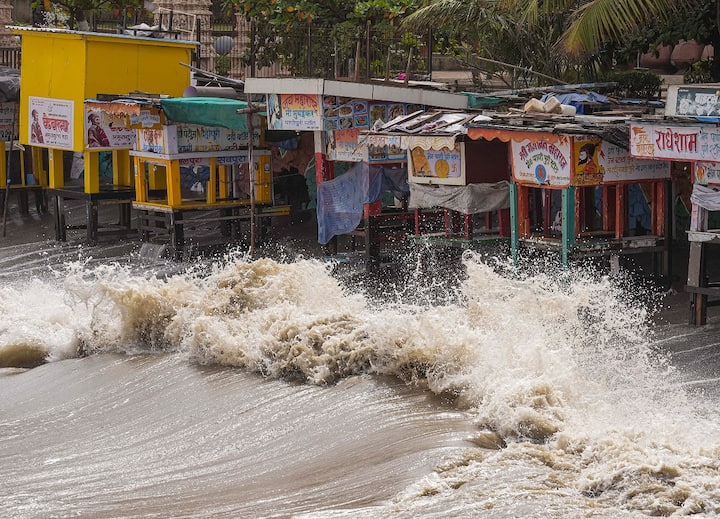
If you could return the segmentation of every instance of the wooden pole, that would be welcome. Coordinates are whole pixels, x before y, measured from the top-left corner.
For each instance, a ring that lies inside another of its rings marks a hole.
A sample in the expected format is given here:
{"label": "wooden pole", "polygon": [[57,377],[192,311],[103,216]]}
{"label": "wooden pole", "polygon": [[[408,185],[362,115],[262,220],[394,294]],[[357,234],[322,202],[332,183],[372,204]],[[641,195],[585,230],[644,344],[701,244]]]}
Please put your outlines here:
{"label": "wooden pole", "polygon": [[255,200],[255,171],[253,157],[253,144],[254,138],[253,115],[264,108],[252,104],[251,94],[247,94],[247,108],[237,110],[237,114],[245,114],[247,118],[247,123],[249,136],[248,141],[248,162],[250,190],[250,248],[249,253],[251,258],[254,257],[256,237],[256,233],[255,229],[256,225],[255,210],[256,205]]}
{"label": "wooden pole", "polygon": [[10,143],[7,160],[6,161],[6,181],[4,197],[3,214],[3,237],[6,237],[6,228],[7,214],[9,199],[9,193],[11,181],[10,175],[12,154],[13,150],[14,139],[15,121],[18,115],[19,101],[13,111],[13,120],[11,128]]}

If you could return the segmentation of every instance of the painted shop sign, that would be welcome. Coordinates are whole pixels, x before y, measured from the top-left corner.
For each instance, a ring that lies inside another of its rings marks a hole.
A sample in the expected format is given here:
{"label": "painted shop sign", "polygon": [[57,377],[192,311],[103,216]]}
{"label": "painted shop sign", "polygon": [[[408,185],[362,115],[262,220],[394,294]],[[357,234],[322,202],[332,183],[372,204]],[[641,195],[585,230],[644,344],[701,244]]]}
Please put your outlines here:
{"label": "painted shop sign", "polygon": [[629,151],[605,141],[603,141],[600,153],[598,159],[603,172],[602,182],[607,183],[629,181],[664,179],[669,179],[671,174],[671,165],[669,161],[649,160],[635,158],[631,156]]}
{"label": "painted shop sign", "polygon": [[343,130],[326,131],[326,140],[327,146],[326,153],[329,160],[337,161],[356,162],[361,162],[367,160],[367,147],[360,143],[360,128],[350,128]]}
{"label": "painted shop sign", "polygon": [[556,186],[566,186],[570,184],[571,172],[571,141],[568,136],[547,134],[530,134],[527,138],[520,140],[512,139],[512,175],[514,180],[518,182]]}
{"label": "painted shop sign", "polygon": [[720,128],[712,126],[666,126],[643,124],[630,124],[630,150],[632,157],[692,161],[720,161]]}
{"label": "painted shop sign", "polygon": [[[176,126],[177,140],[177,146],[176,151],[170,151],[170,153],[185,153],[211,151],[238,150],[248,147],[249,135],[249,131],[239,131],[220,127],[185,124]],[[253,143],[254,146],[260,146],[260,129],[253,131],[254,136]],[[171,129],[172,125],[166,128]]]}
{"label": "painted shop sign", "polygon": [[321,96],[305,94],[268,94],[267,99],[268,125],[269,129],[288,130],[323,130],[323,125]]}

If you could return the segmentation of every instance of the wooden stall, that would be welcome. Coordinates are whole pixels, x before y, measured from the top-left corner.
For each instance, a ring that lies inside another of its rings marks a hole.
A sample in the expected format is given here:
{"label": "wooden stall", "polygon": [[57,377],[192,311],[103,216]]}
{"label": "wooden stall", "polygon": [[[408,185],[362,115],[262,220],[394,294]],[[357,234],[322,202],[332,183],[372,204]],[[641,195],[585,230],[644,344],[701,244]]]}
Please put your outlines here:
{"label": "wooden stall", "polygon": [[[247,78],[244,91],[249,94],[263,94],[267,96],[268,128],[274,131],[312,132],[315,170],[315,184],[317,188],[318,241],[332,254],[338,254],[337,236],[344,235],[351,236],[351,243],[363,242],[366,259],[371,267],[378,263],[380,250],[383,244],[405,239],[414,229],[414,213],[406,209],[400,199],[389,200],[389,190],[376,199],[360,201],[349,211],[335,207],[330,192],[338,190],[338,185],[322,185],[346,177],[336,183],[349,184],[345,170],[361,171],[359,175],[376,174],[381,167],[389,177],[401,176],[407,180],[405,151],[385,146],[368,149],[360,139],[361,133],[378,124],[384,124],[399,116],[404,116],[429,107],[442,107],[450,109],[465,109],[468,105],[468,96],[431,89],[407,88],[384,84],[353,83],[320,79],[290,78]],[[325,233],[321,221],[326,217],[339,225],[329,234]],[[359,190],[352,188],[356,196]]]}
{"label": "wooden stall", "polygon": [[[668,164],[632,158],[627,149],[601,138],[603,134],[613,134],[607,129],[591,131],[576,124],[572,132],[559,131],[554,127],[537,128],[485,125],[467,129],[470,138],[498,138],[510,145],[512,181],[510,187],[511,219],[511,249],[514,260],[518,260],[522,249],[557,251],[564,266],[572,260],[596,256],[608,257],[614,265],[624,255],[648,253],[659,259],[655,267],[666,278],[670,271],[668,206],[670,169]],[[639,188],[650,213],[647,228],[629,225],[628,189],[633,185]]]}
{"label": "wooden stall", "polygon": [[383,126],[378,133],[368,135],[369,146],[396,146],[407,153],[410,194],[409,205],[414,217],[414,238],[436,245],[471,248],[497,243],[510,236],[508,144],[498,140],[472,140],[467,138],[467,125],[478,117],[477,113],[432,110],[414,113]]}
{"label": "wooden stall", "polygon": [[[204,98],[177,98],[160,101],[167,123],[157,128],[141,128],[136,130],[136,144],[130,154],[133,161],[135,176],[135,197],[133,208],[138,212],[140,235],[146,242],[157,238],[170,245],[177,257],[190,242],[198,247],[233,241],[241,237],[241,225],[255,225],[255,220],[288,213],[290,207],[273,205],[271,152],[263,148],[264,117],[240,115],[237,110],[247,110],[247,103],[228,99]],[[200,232],[191,237],[189,230],[199,228]],[[247,117],[252,117],[255,123],[248,126]],[[252,175],[247,167],[252,162]]]}
{"label": "wooden stall", "polygon": [[708,261],[712,251],[720,242],[720,231],[713,229],[712,221],[717,221],[717,214],[720,209],[720,157],[717,152],[717,144],[720,140],[720,130],[715,122],[674,117],[661,120],[657,119],[633,122],[630,127],[630,148],[633,156],[652,158],[660,163],[672,161],[690,162],[693,185],[691,218],[688,233],[689,253],[686,291],[690,293],[690,324],[701,325],[707,322],[707,307],[720,305],[720,281]]}
{"label": "wooden stall", "polygon": [[689,85],[672,85],[668,88],[665,115],[661,117],[645,117],[632,122],[630,126],[630,150],[633,157],[645,158],[686,166],[691,175],[692,191],[690,198],[691,212],[689,226],[686,230],[689,246],[686,290],[690,295],[689,323],[693,325],[703,325],[707,323],[707,308],[720,305],[720,273],[717,268],[717,255],[720,251],[720,190],[720,127],[720,95],[716,84],[693,84]]}
{"label": "wooden stall", "polygon": [[[80,200],[85,204],[87,243],[95,243],[100,235],[99,206],[107,204],[120,207],[119,221],[121,230],[130,227],[129,209],[134,193],[131,183],[129,149],[126,145],[112,140],[99,142],[93,139],[96,124],[90,118],[95,113],[86,105],[86,100],[96,99],[100,96],[136,92],[148,92],[160,95],[179,96],[190,83],[190,70],[180,64],[189,62],[197,43],[140,37],[25,27],[13,27],[13,33],[21,37],[22,62],[21,66],[20,143],[43,149],[47,153],[49,194],[53,197],[56,217],[56,236],[58,240],[66,240],[65,200]],[[67,186],[63,156],[69,152],[82,152],[84,156],[84,178],[82,186]],[[100,182],[99,157],[102,152],[112,152],[113,182]],[[107,137],[114,135],[106,126],[104,132]],[[114,235],[118,228],[108,228]]]}
{"label": "wooden stall", "polygon": [[47,210],[46,199],[44,191],[48,186],[47,173],[44,167],[41,149],[29,146],[21,146],[17,145],[18,135],[19,103],[14,101],[0,103],[0,210],[5,216],[7,212],[5,205],[11,193],[17,197],[17,203],[20,214],[25,215],[29,213],[29,195],[33,193],[35,206],[38,213],[42,213]]}

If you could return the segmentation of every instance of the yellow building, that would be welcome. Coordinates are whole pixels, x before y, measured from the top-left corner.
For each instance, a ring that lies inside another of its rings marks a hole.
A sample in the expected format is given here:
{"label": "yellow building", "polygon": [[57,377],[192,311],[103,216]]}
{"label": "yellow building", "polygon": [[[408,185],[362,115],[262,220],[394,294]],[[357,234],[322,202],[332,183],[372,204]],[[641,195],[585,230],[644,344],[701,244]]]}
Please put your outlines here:
{"label": "yellow building", "polygon": [[[21,66],[20,134],[19,139],[21,143],[49,149],[50,187],[63,187],[62,162],[62,150],[86,153],[86,165],[94,163],[96,156],[89,157],[86,145],[86,127],[84,101],[103,94],[120,95],[137,92],[170,96],[182,96],[183,90],[190,84],[191,70],[180,63],[189,64],[196,42],[50,29],[23,27],[13,27],[14,34],[21,36],[22,61]],[[86,174],[85,184],[86,192],[95,192],[98,188],[97,183]]]}

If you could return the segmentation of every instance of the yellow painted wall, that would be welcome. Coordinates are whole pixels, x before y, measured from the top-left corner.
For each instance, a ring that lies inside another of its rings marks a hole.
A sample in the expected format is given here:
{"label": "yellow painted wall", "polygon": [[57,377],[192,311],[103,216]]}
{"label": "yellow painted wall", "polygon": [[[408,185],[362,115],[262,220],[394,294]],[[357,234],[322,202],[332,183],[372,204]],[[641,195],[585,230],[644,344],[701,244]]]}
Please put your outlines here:
{"label": "yellow painted wall", "polygon": [[87,99],[93,99],[99,94],[127,94],[135,91],[179,97],[190,83],[191,71],[178,63],[190,63],[194,42],[155,39],[93,33],[61,32],[16,29],[14,33],[21,36],[22,61],[21,65],[20,142],[29,145],[29,96],[70,100],[74,102],[74,118],[73,151],[83,151],[85,126],[83,102]]}

